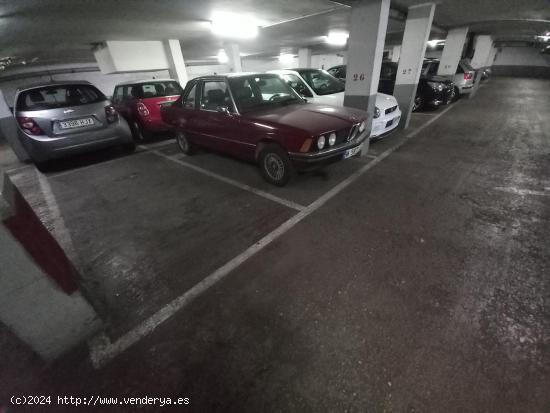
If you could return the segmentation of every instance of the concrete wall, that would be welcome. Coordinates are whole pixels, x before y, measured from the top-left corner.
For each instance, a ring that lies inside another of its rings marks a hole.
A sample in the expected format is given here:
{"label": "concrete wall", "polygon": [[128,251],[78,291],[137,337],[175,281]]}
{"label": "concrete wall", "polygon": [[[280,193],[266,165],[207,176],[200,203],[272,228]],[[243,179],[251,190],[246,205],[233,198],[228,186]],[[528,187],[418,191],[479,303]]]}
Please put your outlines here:
{"label": "concrete wall", "polygon": [[[295,68],[299,66],[298,57],[296,56],[290,63],[282,63],[276,58],[242,58],[243,71],[262,72],[270,70],[281,69]],[[337,65],[343,64],[343,57],[335,54],[326,54],[312,55],[311,60],[311,68],[324,69],[325,70]]]}
{"label": "concrete wall", "polygon": [[498,49],[496,57],[492,67],[493,74],[499,76],[527,77],[546,78],[550,78],[550,55],[542,55],[537,48],[531,47],[503,47]]}

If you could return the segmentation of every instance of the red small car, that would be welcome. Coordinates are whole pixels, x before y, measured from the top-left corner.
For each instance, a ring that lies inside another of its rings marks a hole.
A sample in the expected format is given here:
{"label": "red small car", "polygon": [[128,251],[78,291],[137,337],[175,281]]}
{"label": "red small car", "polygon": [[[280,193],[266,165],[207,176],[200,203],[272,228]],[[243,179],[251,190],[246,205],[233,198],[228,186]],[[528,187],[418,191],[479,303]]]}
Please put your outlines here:
{"label": "red small car", "polygon": [[191,154],[197,145],[233,155],[240,158],[257,162],[265,179],[272,184],[283,186],[289,181],[295,169],[303,169],[350,157],[360,152],[363,143],[369,136],[366,123],[368,113],[354,109],[324,105],[308,104],[276,74],[256,74],[237,73],[221,76],[207,76],[194,79],[188,83],[181,97],[172,104],[161,107],[162,119],[174,129],[178,146],[185,154]]}
{"label": "red small car", "polygon": [[168,131],[168,127],[161,118],[160,109],[163,105],[171,104],[181,96],[182,89],[177,81],[170,79],[164,80],[150,79],[148,80],[127,82],[116,85],[113,94],[112,102],[116,109],[127,121],[130,126],[134,139],[139,140],[148,139],[155,133]]}

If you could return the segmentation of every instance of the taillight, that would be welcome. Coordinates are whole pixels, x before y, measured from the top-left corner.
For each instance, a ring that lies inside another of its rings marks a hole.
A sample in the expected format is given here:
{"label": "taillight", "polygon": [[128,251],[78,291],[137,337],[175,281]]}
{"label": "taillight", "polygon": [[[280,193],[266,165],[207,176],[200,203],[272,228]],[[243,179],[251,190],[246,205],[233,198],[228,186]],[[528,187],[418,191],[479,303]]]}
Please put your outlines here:
{"label": "taillight", "polygon": [[472,79],[473,76],[471,72],[465,72],[464,75],[464,80],[468,80]]}
{"label": "taillight", "polygon": [[116,110],[113,105],[109,105],[105,107],[105,112],[106,118],[108,123],[113,123],[117,121],[118,121],[118,114]]}
{"label": "taillight", "polygon": [[27,133],[33,135],[43,135],[44,133],[42,130],[32,118],[24,117],[17,117],[17,120],[21,128]]}
{"label": "taillight", "polygon": [[150,115],[150,113],[147,107],[142,103],[138,103],[137,106],[137,110],[140,115],[146,117]]}

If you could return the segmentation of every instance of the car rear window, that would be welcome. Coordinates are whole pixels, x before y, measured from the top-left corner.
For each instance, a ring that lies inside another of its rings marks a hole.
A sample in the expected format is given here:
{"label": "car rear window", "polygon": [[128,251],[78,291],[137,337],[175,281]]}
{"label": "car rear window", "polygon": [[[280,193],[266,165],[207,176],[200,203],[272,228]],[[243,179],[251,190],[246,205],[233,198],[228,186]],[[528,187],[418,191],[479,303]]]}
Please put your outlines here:
{"label": "car rear window", "polygon": [[159,82],[142,83],[138,89],[141,98],[151,98],[169,96],[174,95],[178,95],[182,93],[182,89],[178,83],[174,81],[157,81]]}
{"label": "car rear window", "polygon": [[100,102],[106,100],[106,96],[96,88],[90,85],[81,85],[76,84],[72,85],[61,85],[49,86],[27,90],[21,93],[18,98],[15,110],[22,111],[44,110],[67,107],[71,107]]}

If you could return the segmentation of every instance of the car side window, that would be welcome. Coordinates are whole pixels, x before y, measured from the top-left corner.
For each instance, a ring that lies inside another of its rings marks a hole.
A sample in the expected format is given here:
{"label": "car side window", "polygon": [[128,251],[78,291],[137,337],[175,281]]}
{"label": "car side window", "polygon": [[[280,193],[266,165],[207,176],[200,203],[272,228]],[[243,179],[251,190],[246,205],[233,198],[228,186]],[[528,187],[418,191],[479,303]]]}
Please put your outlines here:
{"label": "car side window", "polygon": [[302,80],[297,76],[293,74],[283,74],[283,80],[299,94],[299,95],[307,97],[313,97],[312,93]]}
{"label": "car side window", "polygon": [[231,100],[226,82],[222,81],[204,81],[200,101],[200,109],[214,111],[221,107],[227,107],[232,110]]}
{"label": "car side window", "polygon": [[113,94],[113,102],[117,103],[121,101],[122,100],[122,96],[123,88],[121,87],[116,87]]}
{"label": "car side window", "polygon": [[195,83],[192,87],[185,95],[182,100],[181,104],[184,108],[191,109],[195,109],[196,107],[196,99],[197,83]]}

